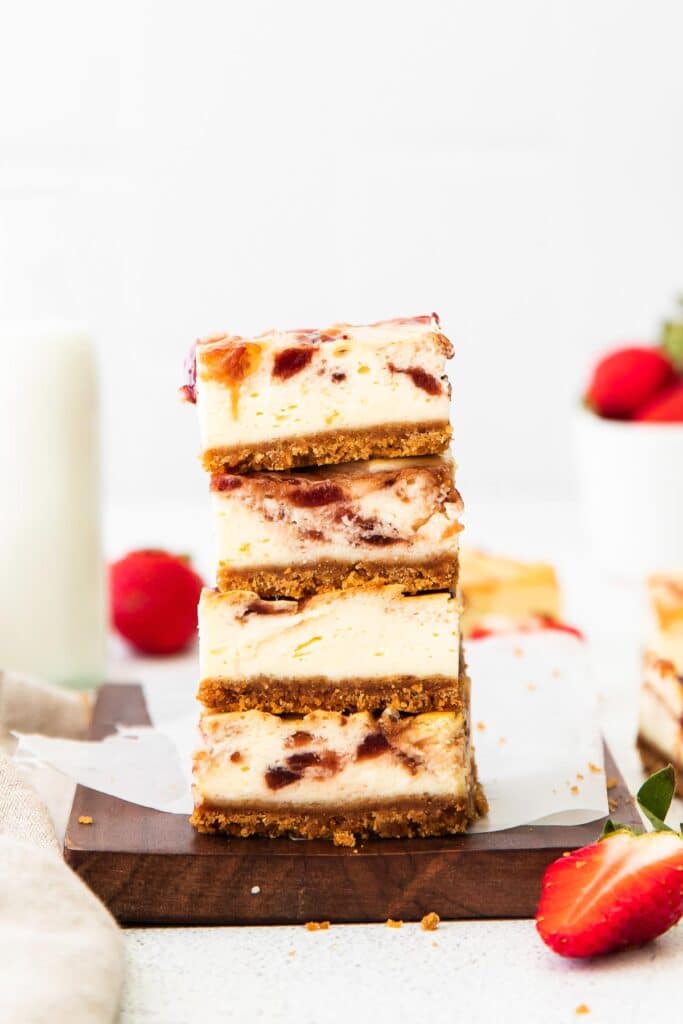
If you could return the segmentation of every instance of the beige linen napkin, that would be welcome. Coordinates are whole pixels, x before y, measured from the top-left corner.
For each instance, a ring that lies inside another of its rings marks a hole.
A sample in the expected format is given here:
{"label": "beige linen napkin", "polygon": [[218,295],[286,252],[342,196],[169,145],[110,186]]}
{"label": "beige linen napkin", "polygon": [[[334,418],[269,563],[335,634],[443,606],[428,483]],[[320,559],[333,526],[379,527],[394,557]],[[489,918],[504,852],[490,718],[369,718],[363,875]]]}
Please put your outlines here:
{"label": "beige linen napkin", "polygon": [[0,670],[0,730],[6,736],[12,730],[25,733],[39,733],[50,736],[79,739],[84,737],[90,720],[93,699],[89,693],[71,691],[47,684],[30,676]]}
{"label": "beige linen napkin", "polygon": [[[0,753],[0,1021],[7,1024],[108,1024],[116,1018],[123,978],[123,946],[120,931],[106,909],[63,861],[50,816],[35,791],[7,755]],[[82,696],[13,674],[0,672],[0,735],[12,729],[72,737],[83,736],[90,713]]]}

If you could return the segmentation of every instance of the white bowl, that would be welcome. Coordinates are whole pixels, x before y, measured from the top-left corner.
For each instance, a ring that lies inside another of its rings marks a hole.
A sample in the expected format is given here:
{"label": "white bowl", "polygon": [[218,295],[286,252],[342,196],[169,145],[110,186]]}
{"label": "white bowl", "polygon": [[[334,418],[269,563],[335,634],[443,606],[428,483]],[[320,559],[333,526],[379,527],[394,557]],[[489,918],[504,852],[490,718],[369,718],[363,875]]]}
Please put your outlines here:
{"label": "white bowl", "polygon": [[576,415],[575,429],[582,522],[591,557],[605,568],[626,577],[638,577],[654,572],[683,568],[683,424],[625,422],[603,419],[581,407]]}

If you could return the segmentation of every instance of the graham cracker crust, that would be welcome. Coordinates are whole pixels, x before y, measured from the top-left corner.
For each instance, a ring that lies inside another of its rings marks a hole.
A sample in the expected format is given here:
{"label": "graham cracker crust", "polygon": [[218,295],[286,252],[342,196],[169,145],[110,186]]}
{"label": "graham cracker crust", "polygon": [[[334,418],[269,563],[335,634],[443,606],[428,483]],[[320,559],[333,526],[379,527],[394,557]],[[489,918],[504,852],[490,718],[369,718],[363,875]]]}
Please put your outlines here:
{"label": "graham cracker crust", "polygon": [[459,679],[442,676],[419,677],[411,676],[389,676],[378,678],[354,678],[345,682],[332,681],[323,675],[305,679],[282,679],[278,677],[260,675],[246,679],[213,677],[202,680],[196,698],[209,710],[215,712],[244,711],[254,709],[276,714],[306,713],[319,709],[331,711],[377,711],[388,707],[399,711],[413,713],[443,710],[465,710],[469,700],[469,681],[465,675]]}
{"label": "graham cracker crust", "polygon": [[258,835],[271,837],[290,836],[306,839],[331,839],[335,845],[355,846],[357,839],[374,835],[383,838],[405,838],[439,836],[463,832],[476,817],[487,812],[487,804],[479,783],[475,781],[467,799],[433,798],[396,800],[364,806],[350,806],[332,811],[304,807],[235,809],[202,805],[196,807],[190,819],[191,824],[201,833],[222,833],[240,837]]}
{"label": "graham cracker crust", "polygon": [[220,473],[227,470],[286,470],[301,466],[334,464],[386,457],[406,457],[439,454],[446,450],[450,442],[452,429],[447,420],[414,424],[406,423],[389,424],[367,428],[333,430],[295,437],[276,439],[263,443],[224,446],[206,449],[202,455],[202,465],[209,473]]}
{"label": "graham cracker crust", "polygon": [[679,797],[683,797],[683,766],[674,762],[671,757],[664,754],[653,745],[639,733],[636,743],[644,769],[649,775],[672,763],[676,772],[676,793]]}
{"label": "graham cracker crust", "polygon": [[307,565],[296,565],[246,568],[237,568],[220,562],[217,571],[217,584],[219,591],[251,590],[263,598],[285,597],[298,599],[325,591],[392,584],[400,584],[406,594],[432,590],[454,590],[457,584],[459,567],[458,555],[448,555],[425,562],[392,562],[376,560],[355,562],[321,561]]}

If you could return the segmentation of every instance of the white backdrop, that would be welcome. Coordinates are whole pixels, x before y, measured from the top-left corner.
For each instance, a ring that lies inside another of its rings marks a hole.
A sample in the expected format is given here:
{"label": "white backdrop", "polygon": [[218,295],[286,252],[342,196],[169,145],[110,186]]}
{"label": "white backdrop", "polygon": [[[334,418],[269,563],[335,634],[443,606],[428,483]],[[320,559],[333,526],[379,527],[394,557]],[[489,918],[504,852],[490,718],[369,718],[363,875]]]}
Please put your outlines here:
{"label": "white backdrop", "polygon": [[680,70],[683,6],[676,0],[553,0],[294,2],[29,3],[4,5],[0,33],[0,316],[62,315],[91,323],[102,357],[107,496],[116,501],[184,499],[203,494],[194,414],[175,400],[183,357],[193,337],[217,328],[244,331],[438,311],[457,348],[454,376],[455,450],[465,497],[488,498],[500,493],[566,495],[573,487],[569,416],[591,357],[611,342],[652,336],[683,282],[683,81]]}

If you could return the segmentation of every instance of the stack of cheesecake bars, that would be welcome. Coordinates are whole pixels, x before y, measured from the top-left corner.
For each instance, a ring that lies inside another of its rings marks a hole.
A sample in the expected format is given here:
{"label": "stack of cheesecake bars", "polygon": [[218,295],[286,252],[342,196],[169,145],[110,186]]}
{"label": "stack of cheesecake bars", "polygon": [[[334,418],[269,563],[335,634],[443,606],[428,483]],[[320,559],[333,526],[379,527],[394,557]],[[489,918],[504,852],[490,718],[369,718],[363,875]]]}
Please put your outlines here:
{"label": "stack of cheesecake bars", "polygon": [[450,439],[450,386],[444,369],[453,349],[435,315],[356,326],[338,324],[324,330],[272,331],[251,339],[221,334],[196,343],[184,396],[198,405],[204,467],[210,474],[217,541],[217,590],[204,590],[199,606],[201,741],[194,759],[194,825],[199,831],[331,839],[352,846],[360,836],[429,836],[461,831],[487,807],[477,778],[470,738],[470,684],[463,659],[459,624],[458,551],[462,504],[453,482],[454,464],[446,452]]}

